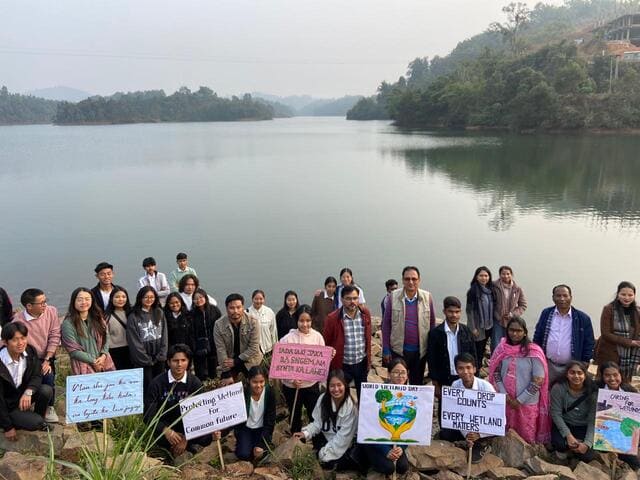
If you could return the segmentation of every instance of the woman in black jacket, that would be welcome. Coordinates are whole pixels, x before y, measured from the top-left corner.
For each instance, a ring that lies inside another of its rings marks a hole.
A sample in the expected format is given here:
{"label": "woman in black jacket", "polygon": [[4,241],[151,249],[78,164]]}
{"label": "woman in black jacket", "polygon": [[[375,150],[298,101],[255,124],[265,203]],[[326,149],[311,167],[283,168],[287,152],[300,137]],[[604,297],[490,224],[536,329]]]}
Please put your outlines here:
{"label": "woman in black jacket", "polygon": [[168,340],[169,346],[180,344],[187,344],[193,352],[194,347],[192,344],[193,337],[191,316],[181,296],[178,292],[173,292],[168,295],[164,309],[165,318],[167,323],[168,335]]}
{"label": "woman in black jacket", "polygon": [[[476,269],[467,293],[466,304],[467,325],[471,332],[475,341],[476,359],[477,357],[476,367],[479,371],[481,369],[486,347],[487,341],[491,337],[496,299],[490,270],[485,266],[481,266]],[[497,345],[491,345],[492,353]]]}
{"label": "woman in black jacket", "polygon": [[214,327],[215,323],[222,315],[217,306],[213,305],[209,302],[209,296],[205,290],[198,288],[193,294],[193,303],[191,312],[192,318],[192,343],[194,346],[194,366],[196,375],[201,381],[216,378],[217,362],[217,357],[214,339]]}
{"label": "woman in black jacket", "polygon": [[276,321],[278,340],[282,338],[293,329],[297,329],[297,320],[295,313],[299,305],[299,301],[297,293],[295,291],[289,290],[284,295],[284,300],[283,307],[276,313]]}

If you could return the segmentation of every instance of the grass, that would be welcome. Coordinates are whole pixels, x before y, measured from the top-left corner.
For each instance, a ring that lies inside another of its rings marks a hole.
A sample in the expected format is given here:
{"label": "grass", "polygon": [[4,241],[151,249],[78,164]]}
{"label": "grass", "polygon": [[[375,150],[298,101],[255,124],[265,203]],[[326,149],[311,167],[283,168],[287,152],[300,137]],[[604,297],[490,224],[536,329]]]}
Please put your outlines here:
{"label": "grass", "polygon": [[315,454],[312,450],[302,448],[298,446],[295,448],[292,462],[292,466],[286,469],[289,476],[295,479],[302,480],[313,480],[316,472],[316,468],[318,468],[318,463]]}

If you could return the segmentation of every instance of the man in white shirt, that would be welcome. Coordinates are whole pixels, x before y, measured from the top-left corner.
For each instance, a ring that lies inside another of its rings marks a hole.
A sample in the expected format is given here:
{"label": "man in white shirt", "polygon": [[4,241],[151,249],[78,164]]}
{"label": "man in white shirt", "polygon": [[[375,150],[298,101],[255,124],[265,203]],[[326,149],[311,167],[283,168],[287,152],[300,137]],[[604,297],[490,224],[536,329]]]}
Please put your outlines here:
{"label": "man in white shirt", "polygon": [[107,262],[101,262],[93,269],[98,280],[98,284],[91,289],[94,297],[95,301],[102,311],[104,311],[108,305],[109,299],[114,286],[118,286],[112,283],[114,278],[113,265]]}
{"label": "man in white shirt", "polygon": [[139,279],[139,288],[142,288],[146,286],[152,286],[158,295],[161,306],[164,306],[166,298],[170,292],[169,284],[164,273],[157,272],[157,263],[153,257],[148,257],[143,260],[142,266],[147,273]]}

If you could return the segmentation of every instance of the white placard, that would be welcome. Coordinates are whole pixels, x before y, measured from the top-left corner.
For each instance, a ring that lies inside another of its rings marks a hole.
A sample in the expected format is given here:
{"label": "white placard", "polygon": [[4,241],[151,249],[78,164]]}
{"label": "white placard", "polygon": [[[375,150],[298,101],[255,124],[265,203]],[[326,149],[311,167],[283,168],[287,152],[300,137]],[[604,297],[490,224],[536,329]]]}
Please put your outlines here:
{"label": "white placard", "polygon": [[450,429],[496,436],[505,436],[505,413],[506,395],[501,393],[455,388],[442,386],[442,395],[441,427]]}
{"label": "white placard", "polygon": [[369,383],[363,383],[361,389],[358,428],[358,443],[369,443],[429,445],[431,440],[434,393],[434,386],[419,386]]}
{"label": "white placard", "polygon": [[198,437],[242,423],[247,420],[247,414],[242,382],[238,382],[234,384],[184,399],[180,403],[180,409],[186,440]]}

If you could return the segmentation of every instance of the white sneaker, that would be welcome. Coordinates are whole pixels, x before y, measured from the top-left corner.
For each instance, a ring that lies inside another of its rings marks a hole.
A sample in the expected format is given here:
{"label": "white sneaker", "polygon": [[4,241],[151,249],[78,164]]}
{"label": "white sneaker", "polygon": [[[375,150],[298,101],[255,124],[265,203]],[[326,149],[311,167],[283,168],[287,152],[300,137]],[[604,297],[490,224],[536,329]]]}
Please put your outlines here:
{"label": "white sneaker", "polygon": [[44,419],[46,423],[57,423],[59,422],[59,418],[53,406],[49,406],[47,409]]}

